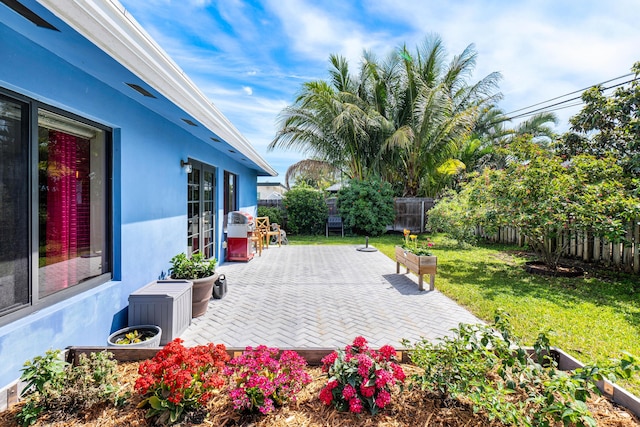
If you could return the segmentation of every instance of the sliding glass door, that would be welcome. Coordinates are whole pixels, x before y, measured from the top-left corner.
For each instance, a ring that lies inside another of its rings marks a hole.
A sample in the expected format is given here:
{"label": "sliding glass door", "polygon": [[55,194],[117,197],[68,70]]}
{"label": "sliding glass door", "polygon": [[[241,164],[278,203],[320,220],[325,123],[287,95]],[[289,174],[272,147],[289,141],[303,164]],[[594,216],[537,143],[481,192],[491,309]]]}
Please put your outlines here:
{"label": "sliding glass door", "polygon": [[30,300],[29,261],[30,222],[29,205],[29,177],[30,165],[29,161],[28,114],[28,105],[0,97],[0,313],[13,310],[28,304]]}

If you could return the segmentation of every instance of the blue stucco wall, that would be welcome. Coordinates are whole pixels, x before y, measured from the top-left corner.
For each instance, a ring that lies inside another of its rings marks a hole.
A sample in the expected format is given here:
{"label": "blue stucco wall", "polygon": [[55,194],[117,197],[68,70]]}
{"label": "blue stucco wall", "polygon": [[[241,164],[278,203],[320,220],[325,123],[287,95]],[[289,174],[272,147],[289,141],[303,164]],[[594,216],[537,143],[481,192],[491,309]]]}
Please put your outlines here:
{"label": "blue stucco wall", "polygon": [[187,175],[180,166],[180,159],[194,158],[217,168],[217,206],[218,210],[217,253],[220,259],[223,236],[222,229],[223,171],[227,170],[239,175],[239,200],[241,208],[256,211],[256,171],[243,165],[133,100],[36,45],[0,22],[0,50],[4,59],[0,62],[0,87],[13,91],[114,128],[113,166],[113,210],[114,280],[53,305],[43,304],[42,309],[0,327],[0,389],[17,379],[24,361],[42,354],[49,348],[64,348],[75,345],[105,345],[108,333],[125,326],[128,297],[131,292],[158,278],[169,266],[168,260],[175,254],[186,251],[186,225]]}

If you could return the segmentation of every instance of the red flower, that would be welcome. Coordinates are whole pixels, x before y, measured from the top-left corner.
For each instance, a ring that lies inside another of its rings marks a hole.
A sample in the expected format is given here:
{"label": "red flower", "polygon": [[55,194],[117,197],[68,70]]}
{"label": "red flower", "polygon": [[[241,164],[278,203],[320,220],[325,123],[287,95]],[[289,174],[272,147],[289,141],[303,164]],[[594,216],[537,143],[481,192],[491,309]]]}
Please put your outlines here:
{"label": "red flower", "polygon": [[330,390],[327,384],[320,392],[319,399],[320,397],[321,402],[322,402],[327,405],[330,405],[333,399],[333,397],[331,389]]}
{"label": "red flower", "polygon": [[400,366],[394,363],[396,352],[394,348],[388,345],[384,346],[378,351],[370,349],[365,338],[358,336],[350,345],[323,358],[323,368],[330,379],[320,393],[320,400],[327,405],[333,403],[337,409],[360,413],[365,409],[374,414],[381,408],[389,403],[391,396],[391,387],[403,381],[405,376]]}
{"label": "red flower", "polygon": [[356,390],[349,384],[345,386],[342,392],[342,396],[347,400],[351,400],[355,395],[356,397]]}
{"label": "red flower", "polygon": [[383,356],[384,360],[390,360],[391,358],[395,358],[396,354],[396,352],[395,348],[389,345],[384,345],[384,346],[380,348],[379,353]]}
{"label": "red flower", "polygon": [[376,388],[373,386],[368,386],[364,383],[360,385],[360,393],[365,397],[372,397],[375,393]]}
{"label": "red flower", "polygon": [[208,344],[187,349],[182,344],[182,340],[178,338],[168,344],[155,355],[153,359],[143,362],[140,366],[138,371],[140,375],[135,384],[135,390],[139,393],[148,397],[142,402],[142,406],[149,406],[149,398],[154,396],[163,402],[160,409],[150,408],[147,415],[152,416],[168,411],[174,416],[179,416],[186,409],[206,404],[212,395],[212,390],[220,387],[224,384],[224,380],[219,374],[228,358],[224,345]]}
{"label": "red flower", "polygon": [[367,349],[367,341],[364,337],[360,336],[359,336],[355,338],[353,342],[353,347],[356,347],[360,349],[361,352],[363,349]]}
{"label": "red flower", "polygon": [[349,410],[354,413],[361,413],[363,408],[362,402],[356,397],[355,397],[350,400],[349,401]]}
{"label": "red flower", "polygon": [[384,407],[389,403],[391,398],[390,393],[385,390],[383,390],[378,393],[378,395],[375,400],[375,404],[380,408]]}
{"label": "red flower", "polygon": [[397,364],[393,363],[392,362],[391,367],[394,373],[394,378],[399,381],[402,382],[405,380],[406,376],[401,366]]}
{"label": "red flower", "polygon": [[333,351],[333,352],[329,354],[322,358],[323,369],[327,368],[328,366],[333,364],[337,358],[339,354],[335,351]]}

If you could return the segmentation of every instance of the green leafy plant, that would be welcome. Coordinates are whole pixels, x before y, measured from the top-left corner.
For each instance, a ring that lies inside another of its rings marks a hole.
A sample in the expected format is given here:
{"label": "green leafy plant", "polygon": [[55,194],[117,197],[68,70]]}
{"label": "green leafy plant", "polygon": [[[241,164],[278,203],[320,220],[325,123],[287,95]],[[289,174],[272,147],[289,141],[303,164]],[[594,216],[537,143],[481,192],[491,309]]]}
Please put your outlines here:
{"label": "green leafy plant", "polygon": [[71,413],[87,409],[96,404],[107,402],[117,406],[125,396],[119,394],[120,388],[116,371],[117,363],[113,358],[113,354],[107,351],[93,352],[88,356],[81,353],[77,365],[67,367],[63,391],[54,402],[49,403],[51,408],[57,408],[60,412]]}
{"label": "green leafy plant", "polygon": [[276,223],[284,227],[284,213],[282,209],[277,207],[258,206],[257,213],[258,211],[258,217],[269,217],[270,224]]}
{"label": "green leafy plant", "polygon": [[57,395],[64,385],[65,374],[65,370],[68,364],[61,357],[61,350],[47,350],[44,356],[37,356],[31,360],[25,362],[20,379],[26,383],[20,397],[27,397],[26,402],[21,411],[17,416],[17,420],[21,425],[26,426],[34,424],[41,413],[47,407],[47,402],[52,396]]}
{"label": "green leafy plant", "polygon": [[169,270],[170,276],[175,279],[197,279],[209,277],[215,274],[216,258],[206,259],[202,253],[195,253],[189,259],[184,252],[173,257],[170,261],[171,266]]}
{"label": "green leafy plant", "polygon": [[476,176],[467,185],[470,207],[476,210],[477,216],[487,231],[494,231],[500,226],[517,227],[528,243],[548,266],[556,267],[560,256],[569,243],[569,239],[560,239],[564,232],[581,232],[603,237],[612,242],[624,242],[627,231],[626,226],[627,221],[640,215],[640,204],[614,157],[597,158],[581,154],[569,160],[537,145],[529,137],[515,140],[501,151],[510,161],[504,170],[485,169],[482,175]]}
{"label": "green leafy plant", "polygon": [[117,339],[115,343],[123,345],[127,344],[131,344],[143,342],[152,338],[153,338],[154,334],[150,331],[138,331],[137,329],[130,332],[126,333],[124,337]]}
{"label": "green leafy plant", "polygon": [[286,193],[284,199],[284,203],[288,218],[287,224],[289,231],[294,234],[305,234],[316,235],[324,233],[326,221],[328,217],[328,209],[322,192],[302,184],[297,185]]}
{"label": "green leafy plant", "polygon": [[378,236],[385,233],[388,225],[392,224],[395,219],[393,193],[391,184],[377,180],[361,180],[353,179],[339,191],[338,196],[339,211],[344,221],[344,226],[357,234],[371,236]]}
{"label": "green leafy plant", "polygon": [[417,235],[411,234],[410,230],[404,228],[403,233],[404,238],[403,242],[402,247],[406,251],[410,252],[418,256],[433,256],[432,249],[434,245],[428,238],[423,241],[419,241]]}
{"label": "green leafy plant", "polygon": [[49,389],[58,389],[62,388],[65,377],[65,370],[68,365],[61,357],[61,351],[57,349],[55,350],[47,350],[44,356],[37,356],[31,360],[26,361],[22,370],[21,380],[26,382],[25,386],[21,395],[24,396],[33,393],[44,393]]}
{"label": "green leafy plant", "polygon": [[45,354],[25,363],[21,379],[27,382],[22,395],[26,397],[26,401],[17,417],[17,421],[24,426],[33,425],[43,413],[55,414],[55,419],[61,419],[100,403],[107,402],[114,404],[122,403],[126,396],[118,394],[120,389],[116,373],[116,363],[111,353],[105,351],[93,353],[88,357],[84,354],[79,357],[78,363],[74,366],[60,359],[61,350],[49,350]]}
{"label": "green leafy plant", "polygon": [[434,232],[444,232],[452,238],[456,240],[460,246],[467,247],[474,244],[477,238],[475,232],[478,221],[475,210],[470,208],[468,191],[462,191],[458,193],[452,190],[444,194],[428,212],[428,219],[427,223],[430,230]]}
{"label": "green leafy plant", "polygon": [[181,339],[177,338],[161,349],[151,360],[144,361],[139,367],[139,377],[135,384],[135,390],[146,398],[139,404],[139,408],[148,408],[146,418],[157,417],[157,423],[174,423],[181,419],[186,411],[194,411],[205,405],[212,396],[213,391],[223,386],[225,382],[224,378],[220,375],[229,358],[223,344],[210,344],[187,348],[183,347]]}
{"label": "green leafy plant", "polygon": [[[414,383],[433,393],[441,399],[465,399],[471,402],[475,411],[482,412],[490,419],[496,419],[507,425],[530,426],[550,426],[557,422],[580,427],[595,426],[595,421],[586,404],[587,397],[599,391],[595,383],[605,378],[611,381],[627,376],[636,370],[634,358],[627,356],[616,365],[605,367],[587,366],[568,372],[558,370],[556,362],[550,357],[549,341],[545,334],[539,334],[532,355],[519,346],[511,331],[507,316],[503,313],[498,313],[493,326],[461,324],[452,336],[443,338],[437,344],[424,339],[413,345],[405,341],[404,345],[411,349],[411,360],[424,371],[413,376]],[[520,399],[513,399],[512,395],[520,395]]]}

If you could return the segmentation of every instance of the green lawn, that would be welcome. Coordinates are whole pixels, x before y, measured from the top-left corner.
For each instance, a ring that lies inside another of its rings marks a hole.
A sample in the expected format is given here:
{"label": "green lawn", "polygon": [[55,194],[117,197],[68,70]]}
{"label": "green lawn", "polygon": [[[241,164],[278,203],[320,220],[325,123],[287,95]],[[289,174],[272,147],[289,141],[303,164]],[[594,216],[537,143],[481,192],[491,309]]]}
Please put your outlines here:
{"label": "green lawn", "polygon": [[[526,260],[521,254],[522,248],[511,246],[484,244],[468,249],[462,249],[444,236],[436,235],[432,239],[435,243],[434,254],[438,256],[438,274],[436,280],[436,288],[465,307],[479,318],[491,322],[496,311],[501,309],[509,313],[515,334],[527,345],[532,343],[540,332],[545,332],[550,338],[553,345],[562,349],[585,363],[605,362],[613,358],[618,358],[624,350],[640,358],[640,278],[630,275],[601,272],[580,278],[556,278],[529,274],[521,267]],[[289,236],[290,244],[353,244],[364,245],[364,237],[329,237]],[[394,245],[401,243],[402,235],[396,234],[369,239],[369,243],[393,259]],[[637,384],[627,385],[636,395],[640,394],[640,380]]]}

